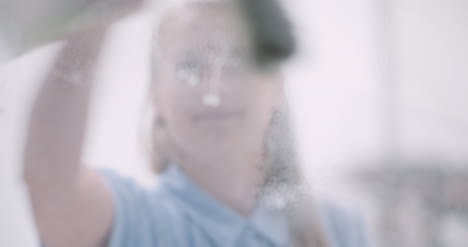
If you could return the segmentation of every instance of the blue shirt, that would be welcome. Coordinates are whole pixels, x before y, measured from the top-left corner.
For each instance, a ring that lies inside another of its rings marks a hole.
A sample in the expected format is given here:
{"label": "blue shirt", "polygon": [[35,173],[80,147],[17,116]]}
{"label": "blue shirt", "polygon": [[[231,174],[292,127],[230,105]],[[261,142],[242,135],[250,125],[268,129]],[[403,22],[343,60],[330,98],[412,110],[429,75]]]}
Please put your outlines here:
{"label": "blue shirt", "polygon": [[[122,177],[109,170],[104,170],[100,172],[111,189],[113,196],[115,209],[113,226],[109,241],[109,247],[143,247],[176,246],[180,247],[239,246],[273,246],[288,246],[289,238],[285,215],[279,210],[260,206],[247,218],[241,216],[215,199],[196,185],[176,166],[172,166],[160,176],[160,183],[153,187],[147,188],[140,186],[130,179]],[[321,206],[319,212],[327,236],[333,247],[365,247],[369,246],[365,237],[362,223],[354,215],[330,206]]]}

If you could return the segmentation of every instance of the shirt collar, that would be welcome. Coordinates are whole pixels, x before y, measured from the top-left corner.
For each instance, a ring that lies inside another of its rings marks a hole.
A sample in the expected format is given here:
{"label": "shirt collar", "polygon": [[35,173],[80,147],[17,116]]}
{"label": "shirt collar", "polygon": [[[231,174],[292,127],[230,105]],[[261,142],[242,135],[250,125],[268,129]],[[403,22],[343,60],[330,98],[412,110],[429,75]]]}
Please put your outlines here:
{"label": "shirt collar", "polygon": [[161,176],[161,186],[165,187],[174,197],[177,203],[188,216],[215,242],[216,246],[234,246],[237,240],[242,237],[243,231],[249,226],[267,240],[271,242],[276,246],[283,246],[287,244],[288,239],[286,221],[283,214],[278,210],[270,209],[265,206],[260,206],[254,211],[250,217],[244,217],[226,206],[221,202],[210,195],[198,186],[187,176],[183,172],[177,165],[172,165]]}

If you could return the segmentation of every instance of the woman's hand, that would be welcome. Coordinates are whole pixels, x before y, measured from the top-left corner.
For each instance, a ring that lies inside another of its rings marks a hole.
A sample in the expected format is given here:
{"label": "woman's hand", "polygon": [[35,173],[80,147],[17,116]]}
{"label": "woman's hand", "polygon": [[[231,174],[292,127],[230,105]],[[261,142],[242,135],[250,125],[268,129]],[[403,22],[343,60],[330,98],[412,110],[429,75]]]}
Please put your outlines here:
{"label": "woman's hand", "polygon": [[136,11],[141,7],[144,0],[33,0],[1,0],[3,1],[0,5],[0,39],[4,39],[7,47],[11,56],[16,56],[32,48],[54,40],[66,38],[69,35],[99,25],[106,25],[127,15]]}

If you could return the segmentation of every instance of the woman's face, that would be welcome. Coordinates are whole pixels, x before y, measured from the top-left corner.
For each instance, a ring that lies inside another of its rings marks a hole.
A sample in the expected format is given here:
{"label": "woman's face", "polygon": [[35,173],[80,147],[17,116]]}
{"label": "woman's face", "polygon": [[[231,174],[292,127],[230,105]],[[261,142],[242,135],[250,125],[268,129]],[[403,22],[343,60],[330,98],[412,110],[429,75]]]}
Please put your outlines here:
{"label": "woman's face", "polygon": [[251,57],[251,43],[245,25],[233,9],[228,7],[198,6],[190,6],[176,11],[162,23],[159,41],[159,53],[154,85],[155,92],[154,98],[158,114],[164,121],[172,142],[180,150],[191,155],[207,155],[227,153],[238,155],[238,151],[243,152],[258,151],[263,148],[263,139],[273,113],[280,106],[282,93],[282,81],[280,73],[271,69],[267,71],[254,67]]}

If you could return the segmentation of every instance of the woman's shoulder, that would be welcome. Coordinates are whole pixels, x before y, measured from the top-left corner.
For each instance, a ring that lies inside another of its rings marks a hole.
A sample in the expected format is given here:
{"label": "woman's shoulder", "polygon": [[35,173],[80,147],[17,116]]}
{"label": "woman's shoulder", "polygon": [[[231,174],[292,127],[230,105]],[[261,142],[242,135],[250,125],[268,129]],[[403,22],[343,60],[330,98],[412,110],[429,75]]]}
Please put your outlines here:
{"label": "woman's shoulder", "polygon": [[104,182],[112,193],[116,204],[123,204],[137,208],[141,210],[150,209],[154,211],[160,208],[165,208],[165,204],[169,203],[170,200],[164,199],[168,196],[158,183],[156,176],[154,179],[154,183],[144,183],[131,176],[125,175],[114,170],[106,168],[99,169],[95,171],[102,177]]}
{"label": "woman's shoulder", "polygon": [[170,236],[170,230],[176,227],[173,223],[180,221],[180,216],[171,203],[170,199],[162,189],[156,184],[149,186],[144,185],[131,177],[122,175],[115,171],[108,169],[98,169],[97,171],[101,176],[113,195],[114,207],[114,221],[112,231],[109,240],[109,247],[132,246],[140,246],[144,247],[151,246],[166,246],[171,241]]}
{"label": "woman's shoulder", "polygon": [[338,203],[322,200],[317,203],[317,210],[325,232],[328,238],[332,242],[332,246],[341,247],[373,247],[370,241],[366,220],[362,211],[352,208],[344,206]]}

